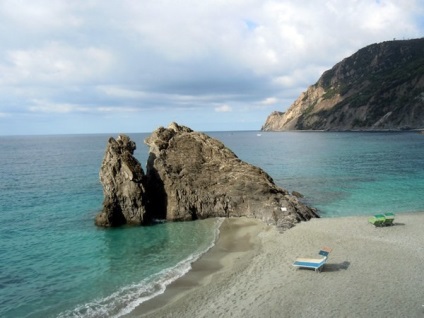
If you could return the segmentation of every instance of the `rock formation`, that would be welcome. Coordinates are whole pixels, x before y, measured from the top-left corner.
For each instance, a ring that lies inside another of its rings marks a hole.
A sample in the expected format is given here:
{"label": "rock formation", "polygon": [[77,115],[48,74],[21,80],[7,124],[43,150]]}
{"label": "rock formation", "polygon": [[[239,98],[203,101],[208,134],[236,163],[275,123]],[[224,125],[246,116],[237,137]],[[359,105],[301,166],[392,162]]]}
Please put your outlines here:
{"label": "rock formation", "polygon": [[[241,161],[232,151],[219,141],[199,132],[194,132],[189,128],[173,123],[167,128],[158,128],[144,141],[150,148],[145,177],[137,160],[129,158],[128,144],[134,144],[122,136],[116,141],[110,138],[100,174],[105,194],[105,203],[103,211],[96,220],[97,225],[114,225],[112,220],[118,220],[117,226],[122,223],[120,217],[110,216],[110,211],[128,218],[129,223],[144,223],[153,219],[164,219],[172,221],[182,221],[218,217],[237,217],[244,216],[260,219],[269,224],[273,224],[281,228],[288,228],[300,221],[318,217],[316,211],[298,201],[298,198],[274,184],[272,178],[261,169]],[[124,154],[126,159],[119,158]]]}
{"label": "rock formation", "polygon": [[140,164],[133,155],[136,145],[128,136],[121,135],[116,139],[110,138],[106,149],[99,175],[103,187],[104,199],[102,212],[97,215],[95,221],[96,225],[106,227],[127,224],[141,224],[146,222],[145,218],[146,212],[145,190],[143,185],[144,173]]}
{"label": "rock formation", "polygon": [[183,221],[201,219],[212,217],[235,217],[246,216],[260,219],[269,224],[273,224],[281,228],[288,228],[300,221],[308,220],[313,217],[318,217],[316,211],[298,201],[297,197],[276,186],[270,176],[261,169],[241,161],[232,151],[219,141],[199,132],[194,132],[189,128],[173,123],[167,128],[158,128],[144,142],[151,148],[145,176],[139,162],[132,156],[136,145],[126,136],[119,136],[117,140],[110,138],[100,172],[100,178],[105,196],[103,210],[96,218],[96,224],[100,226],[112,226],[124,224],[146,224],[155,219],[164,219],[172,221]]}
{"label": "rock formation", "polygon": [[424,128],[424,38],[412,40],[400,41],[390,41],[368,46],[340,62],[331,69],[323,73],[317,83],[309,87],[290,107],[285,113],[273,112],[262,127],[262,131],[305,130],[399,130]]}

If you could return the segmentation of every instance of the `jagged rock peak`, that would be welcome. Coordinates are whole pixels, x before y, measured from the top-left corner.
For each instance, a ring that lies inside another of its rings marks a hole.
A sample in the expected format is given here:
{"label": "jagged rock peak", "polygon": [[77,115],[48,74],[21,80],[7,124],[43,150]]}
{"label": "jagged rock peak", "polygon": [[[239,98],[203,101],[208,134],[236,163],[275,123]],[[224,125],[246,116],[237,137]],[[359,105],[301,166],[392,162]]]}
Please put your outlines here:
{"label": "jagged rock peak", "polygon": [[96,217],[95,221],[96,225],[106,227],[123,225],[124,224],[141,224],[146,222],[145,191],[143,184],[144,172],[139,162],[133,155],[136,145],[127,135],[119,135],[117,139],[109,138],[104,157],[99,173],[100,181],[103,187],[104,198],[102,211]]}
{"label": "jagged rock peak", "polygon": [[275,112],[270,115],[261,129],[267,131],[298,130],[400,130],[424,128],[424,62],[424,38],[410,40],[396,41],[389,41],[370,45],[338,63],[332,68],[323,73],[317,82],[300,95],[284,114]]}

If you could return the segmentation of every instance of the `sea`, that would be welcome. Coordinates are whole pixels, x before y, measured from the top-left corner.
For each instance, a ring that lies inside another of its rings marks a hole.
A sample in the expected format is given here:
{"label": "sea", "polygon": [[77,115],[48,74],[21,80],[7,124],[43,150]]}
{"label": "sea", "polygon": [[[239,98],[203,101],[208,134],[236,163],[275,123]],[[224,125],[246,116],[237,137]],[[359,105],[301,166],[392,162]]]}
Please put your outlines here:
{"label": "sea", "polygon": [[[141,303],[163,292],[169,284],[189,271],[193,262],[214,245],[222,218],[180,223],[160,223],[154,226],[105,229],[94,226],[94,217],[102,208],[103,193],[99,178],[99,171],[108,139],[114,134],[94,134],[88,135],[12,136],[0,136],[0,317],[122,317]],[[304,195],[304,202],[318,209],[321,217],[330,218],[349,216],[363,216],[365,223],[367,217],[377,213],[390,212],[398,214],[412,212],[424,212],[424,135],[413,132],[279,132],[236,131],[232,132],[206,132],[212,137],[219,139],[241,159],[266,171],[278,185],[290,191],[297,191]],[[148,157],[148,148],[142,141],[150,134],[128,133],[137,144],[136,156],[144,168]]]}

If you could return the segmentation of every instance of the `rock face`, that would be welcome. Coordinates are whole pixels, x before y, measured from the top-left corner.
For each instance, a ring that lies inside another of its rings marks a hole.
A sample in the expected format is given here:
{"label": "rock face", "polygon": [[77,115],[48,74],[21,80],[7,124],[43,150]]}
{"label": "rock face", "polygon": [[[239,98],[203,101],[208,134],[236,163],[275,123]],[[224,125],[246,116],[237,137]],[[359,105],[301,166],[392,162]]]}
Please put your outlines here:
{"label": "rock face", "polygon": [[145,190],[143,185],[144,173],[140,164],[133,155],[136,145],[128,136],[121,135],[116,139],[110,138],[106,149],[99,175],[103,187],[104,199],[102,212],[97,215],[95,221],[96,225],[106,227],[127,224],[142,224],[146,222],[146,207]]}
{"label": "rock face", "polygon": [[219,141],[199,132],[195,132],[188,128],[173,123],[167,129],[160,128],[144,141],[150,148],[150,156],[148,161],[146,173],[148,180],[147,188],[151,205],[150,209],[168,220],[179,221],[219,217],[246,216],[260,219],[268,223],[287,228],[302,220],[306,220],[317,216],[314,210],[298,202],[297,198],[291,195],[287,191],[276,186],[270,176],[261,169],[248,164],[238,159],[236,155]]}
{"label": "rock face", "polygon": [[399,130],[424,128],[424,38],[412,40],[400,41],[390,41],[368,46],[337,64],[331,69],[323,73],[317,83],[309,87],[290,107],[285,113],[273,112],[262,127],[262,131],[305,130]]}
{"label": "rock face", "polygon": [[236,155],[219,141],[199,132],[194,132],[189,128],[173,123],[167,128],[161,127],[152,133],[144,142],[150,147],[150,152],[145,176],[139,163],[133,156],[135,145],[127,136],[121,136],[116,140],[110,138],[100,172],[100,180],[103,185],[105,198],[103,211],[96,217],[96,224],[100,226],[117,226],[123,224],[146,224],[155,219],[165,219],[171,221],[183,221],[201,219],[212,217],[237,217],[244,216],[260,219],[269,224],[273,224],[281,228],[290,228],[296,223],[318,216],[315,210],[303,204],[293,195],[275,185],[271,177],[262,170],[238,159]]}

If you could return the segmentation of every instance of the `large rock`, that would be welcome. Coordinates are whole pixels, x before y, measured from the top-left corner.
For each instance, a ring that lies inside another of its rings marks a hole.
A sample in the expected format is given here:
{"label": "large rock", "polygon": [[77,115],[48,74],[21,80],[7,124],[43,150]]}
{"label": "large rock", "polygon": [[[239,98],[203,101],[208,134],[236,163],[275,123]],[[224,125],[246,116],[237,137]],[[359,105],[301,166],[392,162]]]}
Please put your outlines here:
{"label": "large rock", "polygon": [[168,128],[160,128],[144,141],[151,147],[145,176],[140,164],[132,155],[137,145],[125,135],[120,135],[117,139],[109,138],[100,172],[100,180],[103,186],[104,198],[103,209],[97,216],[95,222],[98,226],[117,226],[125,224],[148,224],[155,219],[164,219],[172,221],[182,221],[218,217],[236,217],[245,216],[259,219],[284,229],[292,227],[295,223],[318,216],[314,210],[299,202],[297,198],[274,184],[272,178],[262,170],[242,161],[219,141],[199,132],[194,132],[189,128],[172,123]]}
{"label": "large rock", "polygon": [[285,190],[275,185],[271,177],[261,169],[241,161],[236,155],[221,142],[202,133],[193,131],[189,128],[172,123],[167,129],[162,127],[153,132],[144,142],[150,147],[150,154],[146,171],[147,181],[146,188],[149,199],[149,211],[154,211],[155,217],[175,221],[202,219],[210,217],[235,217],[246,216],[260,219],[269,224],[274,224],[282,228],[289,228],[299,221],[306,220],[318,216],[314,210],[299,202],[295,196],[291,195]]}
{"label": "large rock", "polygon": [[133,155],[136,145],[128,136],[121,135],[116,139],[110,138],[106,149],[102,165],[99,174],[103,189],[104,196],[103,209],[96,217],[95,221],[96,225],[106,227],[127,224],[141,224],[147,222],[146,218],[145,190],[143,185],[144,173],[140,164]]}

